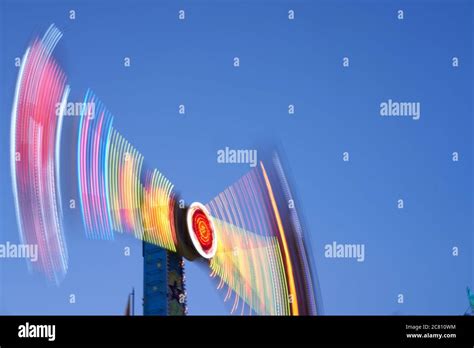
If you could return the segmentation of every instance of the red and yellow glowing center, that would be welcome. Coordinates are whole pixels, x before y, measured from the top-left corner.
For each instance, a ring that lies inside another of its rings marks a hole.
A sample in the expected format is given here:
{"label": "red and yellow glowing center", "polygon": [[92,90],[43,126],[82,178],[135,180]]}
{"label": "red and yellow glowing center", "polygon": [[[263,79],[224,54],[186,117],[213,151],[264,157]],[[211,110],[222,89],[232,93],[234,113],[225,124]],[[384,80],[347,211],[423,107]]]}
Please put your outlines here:
{"label": "red and yellow glowing center", "polygon": [[211,223],[205,213],[200,209],[196,209],[192,216],[192,225],[193,231],[199,243],[204,251],[207,252],[212,248],[213,242],[213,232],[212,228]]}

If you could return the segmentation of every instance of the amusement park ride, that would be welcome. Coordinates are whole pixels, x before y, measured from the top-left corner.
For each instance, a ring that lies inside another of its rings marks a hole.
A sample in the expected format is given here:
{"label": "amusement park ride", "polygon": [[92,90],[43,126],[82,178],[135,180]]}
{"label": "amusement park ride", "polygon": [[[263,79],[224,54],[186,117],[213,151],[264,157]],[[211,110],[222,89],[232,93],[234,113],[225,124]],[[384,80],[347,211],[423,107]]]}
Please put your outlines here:
{"label": "amusement park ride", "polygon": [[[202,264],[217,281],[231,307],[231,312],[240,314],[313,315],[320,313],[316,298],[316,287],[308,241],[300,222],[293,195],[280,158],[276,152],[271,152],[245,175],[206,204],[198,202],[184,204],[171,182],[161,172],[146,164],[143,157],[113,125],[113,116],[93,92],[87,91],[79,117],[75,118],[76,125],[65,130],[63,126],[70,89],[66,77],[52,53],[63,34],[52,24],[42,38],[34,39],[24,54],[18,76],[12,115],[11,138],[11,174],[18,224],[22,241],[39,245],[39,260],[33,267],[58,285],[66,275],[69,262],[63,222],[62,169],[61,148],[75,148],[67,166],[75,168],[76,178],[74,184],[79,199],[85,234],[90,239],[113,239],[115,233],[128,233],[143,241],[144,271],[144,315],[186,315],[186,295],[184,285],[184,259]],[[59,145],[69,141],[68,147]]]}

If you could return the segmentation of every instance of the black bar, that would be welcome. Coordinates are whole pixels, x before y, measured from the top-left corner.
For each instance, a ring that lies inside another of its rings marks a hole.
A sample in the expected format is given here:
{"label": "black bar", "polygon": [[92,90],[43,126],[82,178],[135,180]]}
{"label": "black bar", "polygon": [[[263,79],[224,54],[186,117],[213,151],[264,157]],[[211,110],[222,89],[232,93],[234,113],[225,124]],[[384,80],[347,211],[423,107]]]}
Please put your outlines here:
{"label": "black bar", "polygon": [[[113,344],[129,345],[133,347],[152,343],[159,344],[219,344],[240,343],[269,344],[280,343],[292,346],[303,344],[350,345],[382,344],[395,345],[405,344],[430,347],[438,345],[474,347],[474,317],[464,316],[327,316],[305,317],[284,317],[190,316],[184,317],[118,316],[3,316],[0,319],[0,347],[49,345],[54,346],[96,344],[104,345]],[[55,336],[50,342],[47,337],[39,338],[19,338],[19,327],[27,323],[30,330],[32,325],[55,325]],[[426,334],[455,335],[455,337],[407,337],[407,334],[418,334],[422,336]]]}

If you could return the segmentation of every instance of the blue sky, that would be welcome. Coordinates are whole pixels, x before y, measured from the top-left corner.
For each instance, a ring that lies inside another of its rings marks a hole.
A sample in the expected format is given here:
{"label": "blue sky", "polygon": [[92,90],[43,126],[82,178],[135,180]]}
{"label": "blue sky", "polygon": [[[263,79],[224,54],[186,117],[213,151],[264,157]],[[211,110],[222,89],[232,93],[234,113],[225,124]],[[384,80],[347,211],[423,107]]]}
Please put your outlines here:
{"label": "blue sky", "polygon": [[[473,213],[472,2],[468,1],[156,1],[22,1],[0,0],[0,161],[5,167],[0,173],[0,242],[19,242],[13,205],[9,172],[9,127],[14,88],[18,72],[13,59],[23,54],[30,40],[54,23],[65,33],[55,53],[71,84],[71,100],[81,101],[87,88],[91,88],[115,116],[114,125],[144,156],[147,163],[159,169],[175,184],[185,200],[207,202],[249,170],[247,165],[218,165],[216,151],[227,147],[248,149],[261,144],[276,144],[284,149],[301,214],[311,238],[325,314],[462,314],[467,306],[465,286],[473,286]],[[142,294],[141,242],[122,235],[114,241],[86,241],[77,210],[66,213],[66,234],[70,255],[70,272],[60,287],[46,283],[39,274],[29,274],[23,260],[0,259],[0,314],[122,314],[132,285]],[[194,314],[224,314],[228,312],[205,271],[188,262],[186,268],[189,313]],[[421,103],[421,120],[380,117],[379,104],[391,100]],[[365,261],[324,258],[324,245],[334,242],[365,244]],[[123,68],[123,57],[131,57],[131,68]],[[132,256],[123,256],[123,247],[131,246]],[[178,20],[178,10],[186,10],[186,20]],[[179,104],[186,105],[186,115],[178,115]],[[349,68],[342,67],[343,56],[351,59]],[[288,9],[295,10],[295,20],[288,21]],[[240,57],[240,68],[233,68],[233,57]],[[295,104],[295,115],[288,115],[288,104]],[[405,209],[397,209],[397,199],[404,199]],[[77,302],[69,305],[68,296],[75,293]],[[459,57],[459,67],[452,68],[453,56]],[[452,152],[459,152],[460,161],[452,162]],[[68,17],[70,8],[77,12],[73,22]],[[404,10],[404,20],[396,19],[399,8]],[[350,162],[341,160],[344,151],[350,153]],[[397,304],[397,294],[404,294],[404,304]],[[459,257],[452,256],[452,247],[459,247]]]}

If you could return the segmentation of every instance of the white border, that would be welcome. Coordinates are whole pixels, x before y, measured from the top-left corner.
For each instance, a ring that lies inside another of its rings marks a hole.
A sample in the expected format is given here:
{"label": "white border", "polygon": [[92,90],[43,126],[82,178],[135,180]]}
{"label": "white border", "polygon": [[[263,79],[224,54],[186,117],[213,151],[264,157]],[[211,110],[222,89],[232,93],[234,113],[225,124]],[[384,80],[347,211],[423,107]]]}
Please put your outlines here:
{"label": "white border", "polygon": [[[215,231],[215,227],[211,216],[207,208],[201,203],[197,202],[193,202],[189,207],[187,213],[186,221],[187,221],[188,232],[194,247],[197,252],[203,257],[207,259],[211,259],[215,255],[217,248],[217,240]],[[210,224],[212,232],[212,244],[210,250],[207,252],[203,249],[197,238],[194,230],[192,224],[192,219],[194,212],[199,209],[202,210],[206,216]]]}

